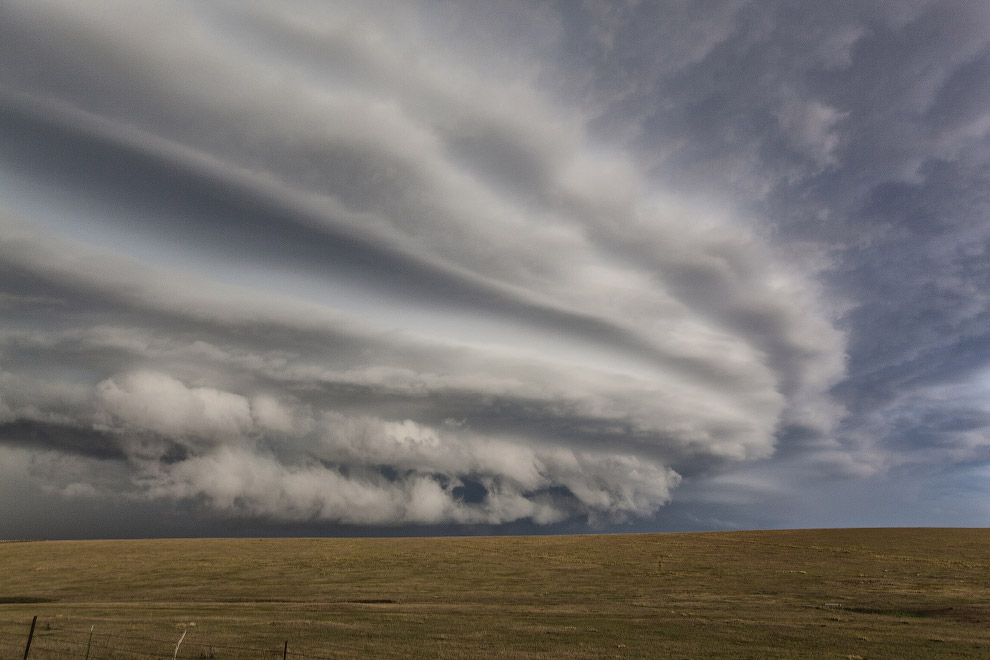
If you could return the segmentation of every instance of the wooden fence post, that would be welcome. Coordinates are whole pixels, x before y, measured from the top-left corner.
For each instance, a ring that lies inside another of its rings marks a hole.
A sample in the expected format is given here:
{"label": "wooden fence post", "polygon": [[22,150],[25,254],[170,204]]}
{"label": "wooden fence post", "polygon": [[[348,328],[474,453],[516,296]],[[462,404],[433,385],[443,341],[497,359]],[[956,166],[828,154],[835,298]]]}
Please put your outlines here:
{"label": "wooden fence post", "polygon": [[288,642],[286,639],[283,652],[283,660],[287,660],[287,650]]}
{"label": "wooden fence post", "polygon": [[89,660],[94,629],[96,628],[94,623],[91,627],[91,631],[89,637],[87,645],[85,660]]}
{"label": "wooden fence post", "polygon": [[176,660],[179,647],[185,636],[186,636],[187,630],[184,630],[177,643],[173,656],[173,660]]}
{"label": "wooden fence post", "polygon": [[28,659],[29,652],[34,633],[37,620],[37,615],[35,615],[32,621],[31,626],[24,653],[24,660]]}

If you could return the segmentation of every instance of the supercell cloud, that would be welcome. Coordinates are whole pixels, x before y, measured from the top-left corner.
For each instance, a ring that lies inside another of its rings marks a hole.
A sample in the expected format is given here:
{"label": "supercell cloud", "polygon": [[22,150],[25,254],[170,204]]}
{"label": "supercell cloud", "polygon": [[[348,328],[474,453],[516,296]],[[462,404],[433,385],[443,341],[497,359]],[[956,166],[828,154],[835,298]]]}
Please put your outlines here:
{"label": "supercell cloud", "polygon": [[[0,32],[0,463],[8,515],[30,497],[54,508],[104,503],[133,512],[180,511],[208,524],[394,526],[609,525],[663,521],[668,509],[704,528],[706,506],[755,492],[785,496],[803,480],[841,489],[843,480],[909,479],[930,462],[969,473],[987,463],[986,348],[986,148],[990,125],[980,96],[990,60],[981,3],[839,3],[828,15],[766,3],[500,3],[284,2],[14,2],[4,3]],[[48,528],[12,526],[0,534],[74,534],[52,518]],[[732,524],[750,524],[753,513],[734,511]],[[149,522],[140,533],[164,533]]]}

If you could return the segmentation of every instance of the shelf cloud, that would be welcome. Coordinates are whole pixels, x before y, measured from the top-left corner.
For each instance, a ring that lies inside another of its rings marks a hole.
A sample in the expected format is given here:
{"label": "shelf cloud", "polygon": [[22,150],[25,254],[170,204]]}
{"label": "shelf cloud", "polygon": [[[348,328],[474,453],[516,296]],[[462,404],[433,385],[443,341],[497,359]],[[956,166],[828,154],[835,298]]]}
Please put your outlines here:
{"label": "shelf cloud", "polygon": [[[620,525],[678,516],[701,515],[691,502],[725,502],[727,484],[751,483],[761,469],[760,493],[786,493],[809,474],[816,489],[851,479],[908,478],[937,445],[944,466],[986,461],[987,414],[971,384],[985,377],[985,185],[988,123],[979,97],[990,60],[980,3],[859,3],[823,14],[759,3],[505,3],[503,12],[470,1],[446,9],[427,3],[112,2],[14,1],[0,26],[0,181],[0,455],[9,466],[30,462],[28,487],[57,502],[112,501],[132,510],[191,510],[199,520],[366,527]],[[955,409],[938,403],[951,390]]]}

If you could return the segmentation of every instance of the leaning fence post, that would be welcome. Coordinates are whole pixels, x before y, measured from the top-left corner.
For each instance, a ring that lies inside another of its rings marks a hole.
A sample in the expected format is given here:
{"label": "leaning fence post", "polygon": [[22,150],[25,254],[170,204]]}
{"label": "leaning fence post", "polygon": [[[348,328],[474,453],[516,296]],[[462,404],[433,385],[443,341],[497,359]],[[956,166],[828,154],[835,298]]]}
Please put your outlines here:
{"label": "leaning fence post", "polygon": [[184,630],[177,643],[173,656],[173,660],[176,660],[177,655],[179,647],[185,636],[187,631]]}
{"label": "leaning fence post", "polygon": [[284,645],[283,654],[283,660],[287,660],[287,651],[288,641],[286,640]]}
{"label": "leaning fence post", "polygon": [[35,615],[32,621],[24,653],[24,660],[28,659],[29,652],[37,620],[37,615]]}
{"label": "leaning fence post", "polygon": [[95,623],[91,626],[91,630],[89,638],[87,645],[85,660],[89,660],[90,653],[93,634],[95,627]]}

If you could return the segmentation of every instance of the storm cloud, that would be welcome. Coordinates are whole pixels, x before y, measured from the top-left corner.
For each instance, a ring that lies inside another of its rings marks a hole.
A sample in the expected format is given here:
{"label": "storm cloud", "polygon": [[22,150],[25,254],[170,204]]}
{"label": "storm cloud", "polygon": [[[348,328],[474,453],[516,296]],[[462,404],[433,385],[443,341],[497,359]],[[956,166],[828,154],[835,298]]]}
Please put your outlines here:
{"label": "storm cloud", "polygon": [[[4,488],[4,502],[39,491],[55,507],[102,500],[132,511],[180,511],[208,524],[345,525],[372,530],[400,526],[665,526],[798,525],[819,520],[810,508],[771,519],[756,515],[761,502],[845,489],[851,480],[898,485],[934,464],[967,474],[990,461],[990,418],[981,397],[988,373],[986,245],[988,20],[981,3],[836,3],[828,10],[771,3],[498,3],[289,2],[128,3],[6,2],[0,35],[0,455],[8,466],[31,465]],[[752,510],[712,513],[711,505],[752,501]]]}

